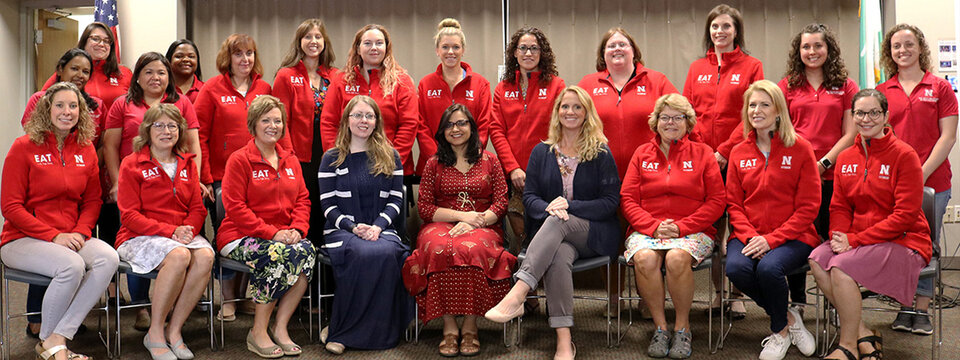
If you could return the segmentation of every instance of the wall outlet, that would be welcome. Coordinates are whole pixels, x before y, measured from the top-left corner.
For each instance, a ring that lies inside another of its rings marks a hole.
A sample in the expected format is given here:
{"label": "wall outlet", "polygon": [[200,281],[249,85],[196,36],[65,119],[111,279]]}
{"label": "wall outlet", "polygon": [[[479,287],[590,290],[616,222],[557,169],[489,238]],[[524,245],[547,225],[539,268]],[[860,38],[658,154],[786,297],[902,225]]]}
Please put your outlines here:
{"label": "wall outlet", "polygon": [[960,205],[957,205],[953,207],[953,221],[955,222],[960,221]]}
{"label": "wall outlet", "polygon": [[943,219],[943,223],[952,223],[955,221],[954,218],[954,210],[955,206],[947,206],[945,210],[945,213]]}

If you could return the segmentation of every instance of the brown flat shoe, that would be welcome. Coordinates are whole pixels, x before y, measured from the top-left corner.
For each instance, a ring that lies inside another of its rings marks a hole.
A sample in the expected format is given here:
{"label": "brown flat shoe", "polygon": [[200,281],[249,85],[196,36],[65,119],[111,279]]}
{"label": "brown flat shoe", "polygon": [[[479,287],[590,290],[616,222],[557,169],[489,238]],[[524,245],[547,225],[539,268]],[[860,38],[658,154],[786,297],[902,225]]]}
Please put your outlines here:
{"label": "brown flat shoe", "polygon": [[460,353],[458,347],[458,334],[444,334],[442,340],[439,345],[438,350],[441,355],[445,357],[455,357],[461,354]]}
{"label": "brown flat shoe", "polygon": [[461,342],[459,350],[461,356],[474,356],[480,353],[480,343],[478,339],[478,334],[474,333],[463,333]]}

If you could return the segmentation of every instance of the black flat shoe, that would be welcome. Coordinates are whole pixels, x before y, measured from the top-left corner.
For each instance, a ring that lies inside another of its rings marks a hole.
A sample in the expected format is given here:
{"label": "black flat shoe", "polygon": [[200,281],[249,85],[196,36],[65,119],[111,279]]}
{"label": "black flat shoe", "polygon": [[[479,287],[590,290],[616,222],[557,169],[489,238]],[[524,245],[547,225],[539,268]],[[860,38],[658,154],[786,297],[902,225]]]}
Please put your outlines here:
{"label": "black flat shoe", "polygon": [[29,323],[25,330],[26,334],[29,338],[38,339],[39,339],[39,332],[35,333],[33,333],[30,329]]}

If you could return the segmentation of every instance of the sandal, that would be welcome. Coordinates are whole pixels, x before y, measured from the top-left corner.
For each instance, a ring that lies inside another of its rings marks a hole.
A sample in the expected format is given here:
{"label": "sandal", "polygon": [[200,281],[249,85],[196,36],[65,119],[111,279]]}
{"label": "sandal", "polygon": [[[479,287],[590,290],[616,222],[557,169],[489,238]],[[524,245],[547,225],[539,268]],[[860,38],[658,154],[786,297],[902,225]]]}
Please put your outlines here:
{"label": "sandal", "polygon": [[827,355],[821,358],[823,360],[843,360],[845,359],[829,358],[827,356],[837,350],[839,350],[846,358],[846,360],[857,360],[857,357],[853,355],[850,351],[842,346],[839,345],[835,345]]}
{"label": "sandal", "polygon": [[455,357],[460,355],[458,344],[458,334],[444,334],[443,339],[440,343],[438,348],[439,354],[445,357]]}
{"label": "sandal", "polygon": [[480,344],[477,333],[463,333],[459,351],[461,356],[474,356],[480,353]]}
{"label": "sandal", "polygon": [[66,345],[58,345],[53,347],[49,349],[43,349],[42,342],[38,342],[35,347],[35,351],[37,355],[37,360],[45,360],[52,359],[55,355],[57,353],[61,351],[67,351],[67,360],[92,360],[93,358],[89,356],[72,352],[72,351],[66,348]]}
{"label": "sandal", "polygon": [[267,330],[268,335],[272,339],[274,343],[281,347],[283,351],[284,356],[299,356],[302,352],[302,348],[297,344],[292,342],[290,343],[284,343],[280,342],[278,338],[274,336],[274,332],[269,326]]}
{"label": "sandal", "polygon": [[863,337],[857,340],[858,348],[861,343],[866,343],[871,345],[875,349],[869,353],[861,353],[858,359],[863,359],[867,358],[879,360],[883,358],[882,347],[883,349],[883,344],[882,337],[880,333],[875,331],[873,335]]}
{"label": "sandal", "polygon": [[266,347],[259,347],[254,340],[252,332],[248,332],[246,340],[247,349],[262,358],[280,358],[284,356],[283,352],[281,347],[277,345]]}

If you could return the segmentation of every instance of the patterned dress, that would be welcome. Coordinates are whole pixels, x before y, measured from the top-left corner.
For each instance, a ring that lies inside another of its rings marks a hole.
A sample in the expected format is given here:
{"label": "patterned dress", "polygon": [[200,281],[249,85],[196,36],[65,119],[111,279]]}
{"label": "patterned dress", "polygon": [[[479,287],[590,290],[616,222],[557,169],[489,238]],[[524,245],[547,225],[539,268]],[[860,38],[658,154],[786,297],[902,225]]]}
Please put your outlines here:
{"label": "patterned dress", "polygon": [[[420,321],[427,322],[444,314],[459,315],[482,315],[500,301],[510,289],[510,278],[517,258],[503,249],[503,237],[499,219],[506,213],[507,201],[506,197],[507,187],[502,169],[496,157],[485,151],[479,160],[465,174],[453,167],[444,166],[434,157],[427,162],[419,189],[419,214],[426,224],[419,233],[417,247],[404,264],[403,273],[404,283],[411,294],[416,296]],[[435,213],[440,207],[460,211],[492,211],[498,216],[498,222],[487,227],[477,229],[453,238],[447,233],[456,224],[444,222],[432,222]]]}

